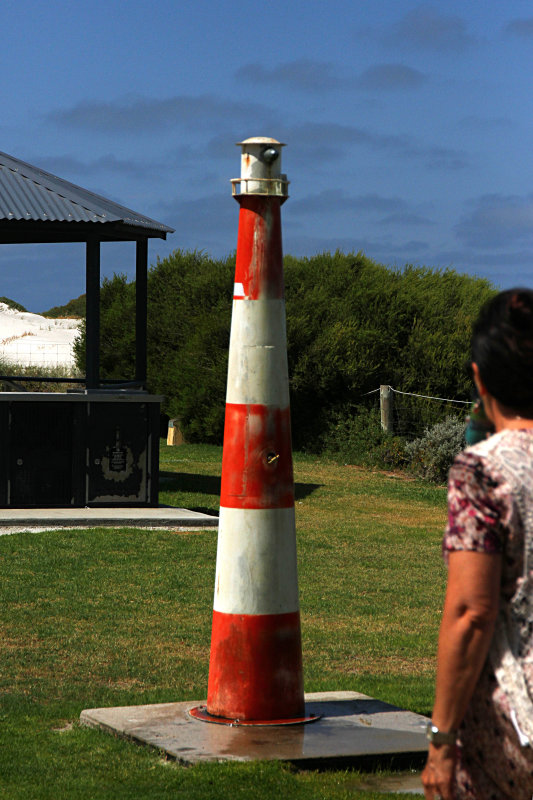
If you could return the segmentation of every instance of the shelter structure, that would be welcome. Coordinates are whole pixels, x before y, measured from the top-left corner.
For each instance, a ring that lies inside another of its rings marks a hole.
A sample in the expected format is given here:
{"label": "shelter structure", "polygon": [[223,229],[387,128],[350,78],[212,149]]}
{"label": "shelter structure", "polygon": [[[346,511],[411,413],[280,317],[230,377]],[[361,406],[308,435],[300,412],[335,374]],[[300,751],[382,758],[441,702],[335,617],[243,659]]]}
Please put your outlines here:
{"label": "shelter structure", "polygon": [[[79,391],[61,393],[33,392],[0,392],[0,506],[26,506],[157,505],[158,442],[160,398],[146,392],[147,362],[147,293],[148,239],[165,238],[172,228],[24,162],[0,152],[0,244],[85,242],[86,300],[86,376],[76,381],[81,385]],[[136,351],[134,380],[112,381],[100,379],[100,254],[101,242],[136,242]],[[0,375],[0,380],[13,380],[14,376]],[[17,384],[25,379],[16,376]]]}

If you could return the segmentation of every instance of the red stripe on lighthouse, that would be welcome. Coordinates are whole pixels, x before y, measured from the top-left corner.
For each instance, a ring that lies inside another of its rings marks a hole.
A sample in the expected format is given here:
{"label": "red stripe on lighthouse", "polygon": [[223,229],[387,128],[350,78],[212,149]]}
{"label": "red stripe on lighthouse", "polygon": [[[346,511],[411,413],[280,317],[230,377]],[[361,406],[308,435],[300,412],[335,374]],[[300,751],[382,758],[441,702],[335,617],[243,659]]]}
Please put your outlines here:
{"label": "red stripe on lighthouse", "polygon": [[281,222],[279,198],[241,195],[239,199],[240,207],[235,277],[235,283],[242,284],[245,297],[249,299],[270,298],[284,298],[283,266],[281,244]]}
{"label": "red stripe on lighthouse", "polygon": [[237,718],[241,720],[301,717],[305,712],[299,612],[271,615],[226,614],[214,611],[211,646],[211,658],[218,666],[217,670],[210,670],[207,706],[210,714],[221,717]]}
{"label": "red stripe on lighthouse", "polygon": [[255,509],[291,507],[294,503],[293,475],[291,445],[290,408],[281,409],[255,404],[235,404],[227,403],[226,409],[220,505],[225,507]]}

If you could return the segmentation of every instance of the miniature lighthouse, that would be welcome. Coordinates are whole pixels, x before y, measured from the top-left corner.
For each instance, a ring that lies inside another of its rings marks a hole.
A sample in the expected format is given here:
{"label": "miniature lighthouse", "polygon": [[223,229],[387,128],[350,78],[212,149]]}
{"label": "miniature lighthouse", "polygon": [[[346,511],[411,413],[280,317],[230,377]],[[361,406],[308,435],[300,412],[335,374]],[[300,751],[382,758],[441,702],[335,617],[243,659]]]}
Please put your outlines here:
{"label": "miniature lighthouse", "polygon": [[213,721],[246,724],[281,724],[306,720],[305,715],[298,589],[293,480],[280,207],[287,198],[288,181],[281,171],[281,143],[271,138],[255,137],[241,142],[241,178],[232,181],[233,193],[240,206],[226,402],[218,542],[207,707],[193,710],[193,716]]}

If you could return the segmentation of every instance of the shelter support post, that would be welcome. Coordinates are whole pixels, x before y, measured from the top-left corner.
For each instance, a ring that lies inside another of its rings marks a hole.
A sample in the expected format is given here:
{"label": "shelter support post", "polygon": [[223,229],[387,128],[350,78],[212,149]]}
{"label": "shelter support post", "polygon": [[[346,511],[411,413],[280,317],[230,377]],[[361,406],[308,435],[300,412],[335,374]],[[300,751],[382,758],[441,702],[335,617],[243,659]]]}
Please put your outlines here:
{"label": "shelter support post", "polygon": [[92,390],[98,389],[100,384],[100,241],[91,239],[86,243],[86,390]]}
{"label": "shelter support post", "polygon": [[148,244],[147,239],[142,239],[137,241],[136,246],[136,363],[135,380],[141,384],[145,388],[147,377],[147,278],[148,256]]}

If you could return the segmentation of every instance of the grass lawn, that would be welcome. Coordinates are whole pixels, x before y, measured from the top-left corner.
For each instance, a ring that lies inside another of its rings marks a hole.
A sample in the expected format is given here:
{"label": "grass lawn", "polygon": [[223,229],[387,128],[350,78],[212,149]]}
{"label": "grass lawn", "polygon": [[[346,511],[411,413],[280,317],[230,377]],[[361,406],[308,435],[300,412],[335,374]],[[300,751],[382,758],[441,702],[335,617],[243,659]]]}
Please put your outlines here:
{"label": "grass lawn", "polygon": [[[12,800],[138,800],[245,798],[366,798],[370,800],[395,796],[368,790],[368,777],[352,772],[305,773],[275,763],[213,764],[186,768],[164,760],[160,754],[77,724],[82,708],[202,699],[206,694],[217,531],[183,532],[119,529],[92,530],[18,534],[0,537],[0,798]],[[432,487],[396,474],[379,473],[295,454],[297,528],[305,685],[306,691],[357,690],[427,715],[432,705],[435,647],[446,574],[440,558],[440,543],[445,517],[445,489]],[[206,446],[161,446],[161,502],[217,513],[222,449]]]}

